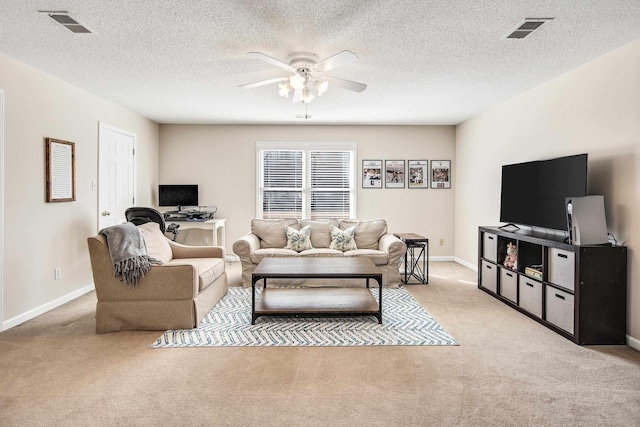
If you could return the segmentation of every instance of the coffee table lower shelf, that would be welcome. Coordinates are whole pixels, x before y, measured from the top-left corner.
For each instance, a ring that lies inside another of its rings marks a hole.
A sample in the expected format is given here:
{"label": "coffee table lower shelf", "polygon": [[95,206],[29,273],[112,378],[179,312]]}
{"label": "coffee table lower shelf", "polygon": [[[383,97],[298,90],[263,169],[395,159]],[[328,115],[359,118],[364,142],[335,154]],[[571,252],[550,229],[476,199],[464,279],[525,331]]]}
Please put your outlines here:
{"label": "coffee table lower shelf", "polygon": [[264,288],[259,298],[255,303],[255,309],[252,317],[252,325],[259,316],[332,316],[349,314],[354,315],[373,315],[382,323],[381,309],[368,288]]}

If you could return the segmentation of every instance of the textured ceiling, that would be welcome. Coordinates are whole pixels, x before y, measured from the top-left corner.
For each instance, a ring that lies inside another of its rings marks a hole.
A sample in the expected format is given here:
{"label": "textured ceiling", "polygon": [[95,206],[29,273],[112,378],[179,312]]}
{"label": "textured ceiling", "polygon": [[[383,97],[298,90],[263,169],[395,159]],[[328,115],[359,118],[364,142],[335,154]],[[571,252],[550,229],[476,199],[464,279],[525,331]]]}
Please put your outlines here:
{"label": "textured ceiling", "polygon": [[[640,37],[640,0],[417,0],[413,1],[387,0],[353,1],[226,0],[0,0],[0,52],[161,123],[322,124],[457,124],[501,102],[556,77]],[[277,84],[250,89],[237,88],[241,84],[287,75],[284,71],[245,54],[256,50],[284,61],[293,51],[311,51],[322,59],[346,49],[358,54],[359,61],[330,71],[329,75],[365,83],[369,86],[362,94],[331,86],[326,94],[306,105],[311,119],[297,119],[306,106],[277,95]],[[505,40],[504,36],[526,18],[555,18],[524,40]],[[37,10],[67,10],[74,19],[92,30],[94,34],[75,34]]]}

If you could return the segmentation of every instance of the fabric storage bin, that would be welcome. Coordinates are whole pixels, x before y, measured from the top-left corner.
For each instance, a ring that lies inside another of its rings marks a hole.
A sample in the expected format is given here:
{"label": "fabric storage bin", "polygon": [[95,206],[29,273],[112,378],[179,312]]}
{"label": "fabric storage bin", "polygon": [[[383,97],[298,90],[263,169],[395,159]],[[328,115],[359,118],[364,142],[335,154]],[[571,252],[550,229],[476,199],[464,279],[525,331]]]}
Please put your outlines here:
{"label": "fabric storage bin", "polygon": [[484,258],[497,263],[497,248],[498,236],[493,234],[487,233],[483,233],[483,256]]}
{"label": "fabric storage bin", "polygon": [[491,291],[497,294],[497,266],[488,262],[483,260],[482,263],[482,268],[481,283],[482,287]]}
{"label": "fabric storage bin", "polygon": [[546,320],[551,323],[572,334],[574,334],[574,295],[546,285],[546,294],[545,292],[546,302],[545,306],[546,310]]}
{"label": "fabric storage bin", "polygon": [[501,268],[500,277],[500,290],[499,294],[504,297],[517,304],[517,294],[518,272],[505,268]]}
{"label": "fabric storage bin", "polygon": [[530,313],[542,319],[542,283],[525,276],[520,276],[519,283],[519,306]]}
{"label": "fabric storage bin", "polygon": [[549,248],[548,255],[548,281],[555,284],[570,290],[574,290],[575,264],[575,256],[574,252],[553,248]]}

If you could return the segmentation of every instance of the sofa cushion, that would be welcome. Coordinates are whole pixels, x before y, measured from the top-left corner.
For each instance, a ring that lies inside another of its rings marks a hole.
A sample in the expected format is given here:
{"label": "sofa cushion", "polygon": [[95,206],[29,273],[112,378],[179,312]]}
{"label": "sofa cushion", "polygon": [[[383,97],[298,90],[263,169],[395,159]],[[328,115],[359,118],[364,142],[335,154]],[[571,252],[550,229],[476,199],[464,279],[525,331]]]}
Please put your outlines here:
{"label": "sofa cushion", "polygon": [[345,230],[341,230],[338,228],[330,225],[331,240],[330,249],[333,249],[343,251],[355,250],[357,247],[354,238],[355,227],[352,227]]}
{"label": "sofa cushion", "polygon": [[221,258],[183,258],[181,259],[175,259],[170,262],[169,265],[191,265],[195,267],[198,275],[198,287],[200,292],[207,287],[225,272],[225,260]]}
{"label": "sofa cushion", "polygon": [[329,248],[331,242],[330,229],[330,225],[337,227],[339,227],[339,221],[335,219],[330,219],[326,220],[300,220],[300,227],[311,226],[311,243],[314,248]]}
{"label": "sofa cushion", "polygon": [[344,256],[353,257],[366,257],[371,259],[375,265],[387,265],[389,261],[389,257],[387,252],[383,251],[368,249],[357,249],[344,252]]}
{"label": "sofa cushion", "polygon": [[285,227],[290,226],[297,229],[299,228],[298,220],[294,219],[279,219],[273,220],[257,219],[253,219],[251,223],[251,229],[252,233],[258,236],[260,240],[260,248],[284,248],[287,244],[287,238],[285,232]]}
{"label": "sofa cushion", "polygon": [[164,263],[171,261],[173,257],[171,248],[167,239],[160,230],[158,222],[149,222],[137,226],[137,227],[143,235],[147,250],[148,255]]}
{"label": "sofa cushion", "polygon": [[344,256],[343,252],[339,250],[332,249],[326,248],[315,248],[306,250],[299,253],[299,257],[340,257]]}
{"label": "sofa cushion", "polygon": [[379,219],[375,220],[344,220],[340,221],[340,228],[345,230],[351,227],[355,227],[355,242],[358,249],[378,249],[380,237],[387,232],[387,225],[385,219]]}
{"label": "sofa cushion", "polygon": [[289,249],[279,248],[269,248],[267,249],[259,249],[251,254],[251,262],[254,264],[258,264],[263,258],[268,257],[294,257],[298,256],[298,252]]}
{"label": "sofa cushion", "polygon": [[285,233],[287,237],[287,244],[285,249],[290,249],[298,252],[310,249],[314,249],[313,248],[310,238],[311,234],[311,229],[309,225],[308,225],[298,230],[289,226],[285,226]]}

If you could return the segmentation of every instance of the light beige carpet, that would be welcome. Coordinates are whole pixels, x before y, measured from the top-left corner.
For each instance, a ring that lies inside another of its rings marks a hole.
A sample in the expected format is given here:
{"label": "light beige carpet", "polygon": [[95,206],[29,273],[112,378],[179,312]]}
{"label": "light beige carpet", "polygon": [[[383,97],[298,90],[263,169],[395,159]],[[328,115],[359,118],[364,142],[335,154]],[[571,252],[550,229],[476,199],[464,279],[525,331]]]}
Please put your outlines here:
{"label": "light beige carpet", "polygon": [[[155,350],[148,347],[158,336],[158,332],[129,332],[94,335],[95,294],[89,294],[22,325],[0,333],[0,426],[160,426],[385,426],[624,426],[637,425],[640,418],[640,353],[626,346],[608,347],[579,347],[489,296],[475,287],[476,273],[454,263],[431,263],[430,284],[406,286],[410,292],[457,340],[461,346],[417,347],[238,347]],[[240,271],[237,264],[230,268],[231,283],[239,284]]]}

